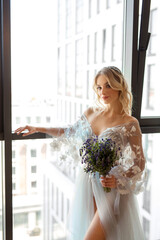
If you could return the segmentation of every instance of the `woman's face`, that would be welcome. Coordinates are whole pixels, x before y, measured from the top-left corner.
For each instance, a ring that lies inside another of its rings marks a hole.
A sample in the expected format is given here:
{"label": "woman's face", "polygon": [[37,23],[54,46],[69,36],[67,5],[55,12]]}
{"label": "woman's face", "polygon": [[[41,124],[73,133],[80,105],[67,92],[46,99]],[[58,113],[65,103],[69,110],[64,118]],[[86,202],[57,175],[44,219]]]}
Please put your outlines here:
{"label": "woman's face", "polygon": [[104,104],[111,104],[115,103],[119,101],[119,91],[117,90],[112,89],[109,84],[109,83],[104,75],[100,75],[97,79],[97,92],[100,98]]}

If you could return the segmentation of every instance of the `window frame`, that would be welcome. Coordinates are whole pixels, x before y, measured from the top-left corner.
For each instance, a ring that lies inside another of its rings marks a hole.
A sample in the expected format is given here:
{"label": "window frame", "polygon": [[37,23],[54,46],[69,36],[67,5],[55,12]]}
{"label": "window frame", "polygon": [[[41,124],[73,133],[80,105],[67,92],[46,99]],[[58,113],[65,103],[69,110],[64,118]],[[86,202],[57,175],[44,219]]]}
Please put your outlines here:
{"label": "window frame", "polygon": [[[0,11],[1,15],[0,22],[0,30],[1,34],[0,43],[0,68],[1,72],[0,77],[0,140],[3,140],[5,144],[4,153],[5,151],[5,161],[3,164],[3,170],[4,180],[3,184],[4,186],[3,192],[4,219],[3,217],[4,225],[4,229],[3,234],[4,239],[11,240],[13,239],[13,227],[12,204],[12,140],[20,140],[24,139],[21,135],[17,135],[11,132],[11,63],[11,51],[10,18],[10,0],[0,0]],[[150,0],[143,0],[142,14],[141,31],[140,36],[139,49],[137,49],[138,33],[138,24],[139,0],[133,0],[129,1],[125,0],[126,16],[128,16],[131,26],[126,24],[126,33],[132,30],[132,48],[129,48],[129,45],[126,45],[125,54],[127,51],[127,47],[129,52],[131,51],[130,56],[132,60],[130,63],[128,71],[129,73],[132,89],[133,94],[137,108],[137,109],[133,114],[139,121],[143,133],[160,133],[160,117],[148,117],[142,118],[140,114],[141,113],[142,91],[143,87],[144,67],[145,60],[146,54],[146,49],[148,45],[149,36],[148,31],[148,25],[150,6]],[[35,133],[35,134],[25,137],[25,139],[43,139],[50,136],[40,133]],[[127,62],[125,59],[124,70],[126,74]],[[137,83],[141,87],[137,88]]]}

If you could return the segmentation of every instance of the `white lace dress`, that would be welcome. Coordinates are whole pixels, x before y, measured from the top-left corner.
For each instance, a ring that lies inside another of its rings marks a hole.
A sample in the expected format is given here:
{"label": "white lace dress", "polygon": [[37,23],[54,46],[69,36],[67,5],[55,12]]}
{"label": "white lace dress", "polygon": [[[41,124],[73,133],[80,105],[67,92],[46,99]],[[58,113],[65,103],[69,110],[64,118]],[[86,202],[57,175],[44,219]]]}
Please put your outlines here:
{"label": "white lace dress", "polygon": [[79,171],[76,183],[75,184],[75,193],[70,215],[70,219],[68,224],[69,234],[67,239],[72,240],[83,240],[86,232],[94,216],[94,205],[93,198],[94,196],[101,223],[106,235],[106,240],[142,240],[144,237],[139,217],[137,201],[135,194],[138,194],[142,189],[145,178],[145,172],[144,168],[145,164],[141,140],[142,134],[138,122],[133,121],[106,129],[106,130],[97,137],[100,139],[105,137],[113,139],[116,143],[117,147],[120,147],[122,152],[122,157],[120,158],[118,166],[114,167],[111,172],[117,179],[117,188],[112,190],[106,194],[100,182],[99,175],[97,173],[95,177],[92,175],[84,172],[84,167],[81,163],[81,159],[78,153],[79,148],[81,147],[84,141],[93,136],[96,137],[85,115],[81,115],[83,116],[72,126],[65,129],[65,134],[58,139],[60,145],[66,144],[67,148],[66,154],[63,151],[63,156],[69,154],[79,167]]}

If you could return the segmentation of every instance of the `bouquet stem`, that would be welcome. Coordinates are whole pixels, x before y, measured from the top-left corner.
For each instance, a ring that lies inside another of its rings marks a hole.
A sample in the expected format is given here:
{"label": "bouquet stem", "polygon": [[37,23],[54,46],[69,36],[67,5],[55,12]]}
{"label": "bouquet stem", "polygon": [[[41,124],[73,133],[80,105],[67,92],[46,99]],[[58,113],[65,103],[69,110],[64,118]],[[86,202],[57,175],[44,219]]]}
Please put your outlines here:
{"label": "bouquet stem", "polygon": [[105,187],[103,187],[104,191],[106,192],[110,192],[111,190],[111,188]]}

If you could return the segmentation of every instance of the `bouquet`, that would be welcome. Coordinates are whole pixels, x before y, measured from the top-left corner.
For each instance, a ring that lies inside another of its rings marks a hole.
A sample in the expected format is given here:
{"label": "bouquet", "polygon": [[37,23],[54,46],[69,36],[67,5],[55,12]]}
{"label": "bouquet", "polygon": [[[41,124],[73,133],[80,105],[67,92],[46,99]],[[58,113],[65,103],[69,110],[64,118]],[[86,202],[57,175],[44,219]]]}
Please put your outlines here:
{"label": "bouquet", "polygon": [[[119,158],[119,154],[120,148],[117,149],[115,142],[111,139],[107,138],[104,138],[99,140],[98,137],[94,137],[88,139],[84,142],[82,147],[80,149],[80,155],[82,158],[82,164],[85,164],[84,171],[87,173],[92,173],[95,175],[96,171],[97,172],[101,175],[105,176],[109,174],[110,170],[115,166]],[[109,188],[104,188],[104,191],[109,192],[112,190]]]}

